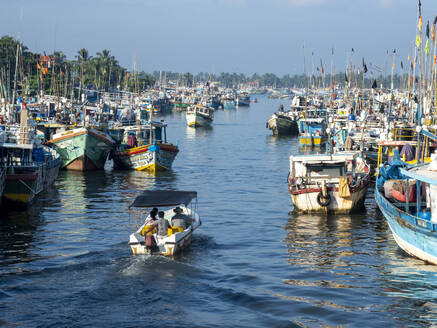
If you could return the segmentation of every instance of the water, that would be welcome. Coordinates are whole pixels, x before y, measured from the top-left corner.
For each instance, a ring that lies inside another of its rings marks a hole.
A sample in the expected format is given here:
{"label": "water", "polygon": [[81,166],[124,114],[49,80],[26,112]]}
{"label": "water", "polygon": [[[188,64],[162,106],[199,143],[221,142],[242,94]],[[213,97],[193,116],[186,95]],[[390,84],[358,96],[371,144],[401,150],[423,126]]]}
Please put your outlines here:
{"label": "water", "polygon": [[[0,223],[0,326],[41,327],[135,327],[139,326],[158,327],[376,327],[431,326],[437,319],[437,268],[407,256],[398,249],[369,191],[365,212],[350,216],[325,216],[288,214],[292,208],[287,190],[288,156],[299,151],[296,139],[272,137],[265,127],[266,118],[279,106],[279,101],[259,97],[260,102],[248,108],[217,111],[213,128],[196,130],[186,127],[183,114],[175,113],[165,118],[169,123],[168,137],[181,148],[172,171],[155,177],[143,172],[111,171],[85,173],[61,172],[54,189],[40,196],[27,212],[2,212]],[[190,249],[173,259],[155,256],[133,256],[127,243],[129,235],[135,228],[135,221],[129,213],[128,206],[135,196],[143,189],[177,189],[198,191],[199,209],[203,224],[196,232]]]}

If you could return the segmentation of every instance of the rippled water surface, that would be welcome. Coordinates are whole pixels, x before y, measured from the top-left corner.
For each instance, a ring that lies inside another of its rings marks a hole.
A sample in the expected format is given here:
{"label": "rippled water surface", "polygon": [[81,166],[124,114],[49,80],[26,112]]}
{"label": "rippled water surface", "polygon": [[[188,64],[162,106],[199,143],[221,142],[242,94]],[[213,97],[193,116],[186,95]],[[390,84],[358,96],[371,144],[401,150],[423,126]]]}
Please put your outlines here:
{"label": "rippled water surface", "polygon": [[[113,171],[109,167],[106,171],[87,173],[61,172],[54,189],[39,196],[27,212],[0,212],[0,325],[30,327],[136,327],[140,326],[161,327],[379,327],[431,326],[437,317],[436,267],[408,257],[398,249],[381,214],[376,208],[372,191],[367,192],[366,211],[352,216],[334,216],[298,215],[290,213],[292,206],[287,190],[288,156],[300,152],[295,138],[273,138],[265,127],[266,118],[279,106],[279,101],[259,97],[260,102],[248,108],[217,111],[213,127],[209,129],[194,129],[186,127],[183,113],[175,113],[165,117],[169,124],[167,136],[181,148],[172,171],[155,177],[143,172]],[[127,241],[137,222],[127,209],[133,198],[145,189],[153,190],[177,189],[198,191],[198,205],[203,224],[196,232],[190,249],[172,259],[156,256],[132,256]]]}

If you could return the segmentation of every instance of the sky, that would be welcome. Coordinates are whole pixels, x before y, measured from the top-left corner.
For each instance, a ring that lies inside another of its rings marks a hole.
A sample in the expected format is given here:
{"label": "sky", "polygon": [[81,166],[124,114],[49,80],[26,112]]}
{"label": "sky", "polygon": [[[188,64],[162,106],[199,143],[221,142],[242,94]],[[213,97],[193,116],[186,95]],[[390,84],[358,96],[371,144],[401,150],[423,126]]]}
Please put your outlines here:
{"label": "sky", "polygon": [[[344,71],[349,60],[359,67],[364,57],[371,75],[381,71],[391,73],[393,49],[397,49],[395,71],[401,73],[400,62],[406,63],[408,54],[414,55],[414,44],[416,32],[417,0],[0,0],[0,36],[9,35],[20,39],[31,51],[51,53],[55,50],[64,52],[71,60],[80,48],[86,48],[91,55],[106,48],[119,60],[120,64],[131,71],[136,57],[137,70],[148,72],[159,70],[178,72],[208,72],[218,74],[222,72],[237,72],[247,74],[273,73],[281,76],[287,74],[303,74],[305,53],[306,73],[314,72],[322,60],[325,72],[330,73],[332,65],[335,72]],[[428,20],[432,21],[437,13],[437,0],[421,0],[424,23]]]}

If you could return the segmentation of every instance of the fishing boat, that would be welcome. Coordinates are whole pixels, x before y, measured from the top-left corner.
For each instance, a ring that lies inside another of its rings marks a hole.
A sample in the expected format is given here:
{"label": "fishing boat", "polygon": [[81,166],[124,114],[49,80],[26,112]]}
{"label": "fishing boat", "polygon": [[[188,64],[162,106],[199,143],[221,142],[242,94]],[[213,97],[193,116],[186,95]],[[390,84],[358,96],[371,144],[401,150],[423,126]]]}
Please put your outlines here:
{"label": "fishing boat", "polygon": [[223,109],[235,109],[236,107],[236,102],[234,96],[230,94],[227,95],[226,94],[222,101],[223,105]]}
{"label": "fishing boat", "polygon": [[399,247],[407,253],[418,258],[437,265],[437,156],[433,153],[431,162],[412,166],[400,160],[397,150],[395,150],[395,159],[389,164],[382,165],[379,172],[375,189],[375,201],[386,219],[395,240]]}
{"label": "fishing boat", "polygon": [[3,192],[3,198],[17,205],[24,206],[29,204],[37,194],[52,185],[57,177],[61,162],[60,156],[53,150],[46,146],[32,143],[28,144],[12,143],[4,143],[0,145],[0,153],[1,161],[6,166],[5,179],[5,184]]}
{"label": "fishing boat", "polygon": [[[173,227],[168,229],[167,235],[163,236],[158,235],[156,230],[150,230],[151,227],[146,225],[146,223],[142,224],[136,231],[130,235],[129,244],[134,255],[141,255],[150,254],[157,255],[172,256],[187,248],[191,244],[193,231],[197,229],[201,224],[201,220],[197,212],[197,192],[191,191],[145,191],[135,199],[129,208],[168,208],[164,212],[164,219],[171,223],[171,219],[175,213],[174,209],[179,206],[182,210],[182,214],[186,216],[189,220],[185,229]],[[149,251],[145,244],[145,236],[148,232],[153,235],[156,242],[156,248]],[[193,199],[196,200],[193,205]]]}
{"label": "fishing boat", "polygon": [[245,93],[240,93],[236,98],[236,106],[241,107],[246,107],[250,106],[250,95]]}
{"label": "fishing boat", "polygon": [[214,109],[209,107],[205,107],[201,105],[197,105],[195,106],[191,106],[189,110],[186,113],[186,118],[188,126],[193,127],[203,127],[210,126],[212,123],[214,119]]}
{"label": "fishing boat", "polygon": [[300,132],[299,139],[300,145],[304,146],[315,147],[323,147],[327,143],[328,137],[326,130],[326,122],[325,118],[318,117],[320,118],[305,118],[299,119],[298,123]]}
{"label": "fishing boat", "polygon": [[27,117],[27,109],[23,106],[20,113],[22,122],[20,126],[9,126],[5,128],[5,142],[0,143],[0,163],[6,168],[5,177],[5,183],[3,193],[3,199],[10,203],[20,206],[27,206],[34,198],[38,194],[53,183],[57,177],[61,162],[60,156],[52,149],[47,146],[43,145],[37,135],[35,126],[30,126]]}
{"label": "fishing boat", "polygon": [[122,135],[122,141],[115,149],[112,154],[114,162],[116,168],[127,169],[132,169],[140,171],[147,171],[154,173],[161,171],[169,170],[179,150],[177,146],[167,142],[166,123],[162,122],[149,121],[147,124],[143,124],[130,126],[123,126],[119,128]]}
{"label": "fishing boat", "polygon": [[290,156],[290,170],[288,178],[288,189],[295,209],[300,212],[318,212],[341,213],[349,213],[363,208],[367,189],[370,181],[370,168],[358,155],[358,153],[347,153],[343,153],[320,155],[295,155]]}
{"label": "fishing boat", "polygon": [[82,171],[86,171],[99,170],[103,169],[107,158],[114,145],[114,141],[108,134],[92,127],[81,127],[72,130],[64,131],[55,134],[47,143],[54,145],[57,152],[61,155],[62,161],[62,168],[69,170]]}
{"label": "fishing boat", "polygon": [[298,135],[299,133],[298,125],[294,117],[289,112],[285,112],[282,104],[281,103],[278,113],[274,113],[268,120],[266,126],[268,128],[273,131],[273,135],[281,136],[282,135]]}

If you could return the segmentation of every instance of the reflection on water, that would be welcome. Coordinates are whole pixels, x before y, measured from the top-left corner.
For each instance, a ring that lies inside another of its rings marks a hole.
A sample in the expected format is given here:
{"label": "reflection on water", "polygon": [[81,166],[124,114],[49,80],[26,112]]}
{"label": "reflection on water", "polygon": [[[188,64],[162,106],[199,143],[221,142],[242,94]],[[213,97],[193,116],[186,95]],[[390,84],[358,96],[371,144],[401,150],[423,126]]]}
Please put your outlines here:
{"label": "reflection on water", "polygon": [[202,138],[210,136],[213,132],[213,126],[197,127],[195,128],[187,126],[186,131],[186,135],[188,140],[192,140],[196,138]]}

